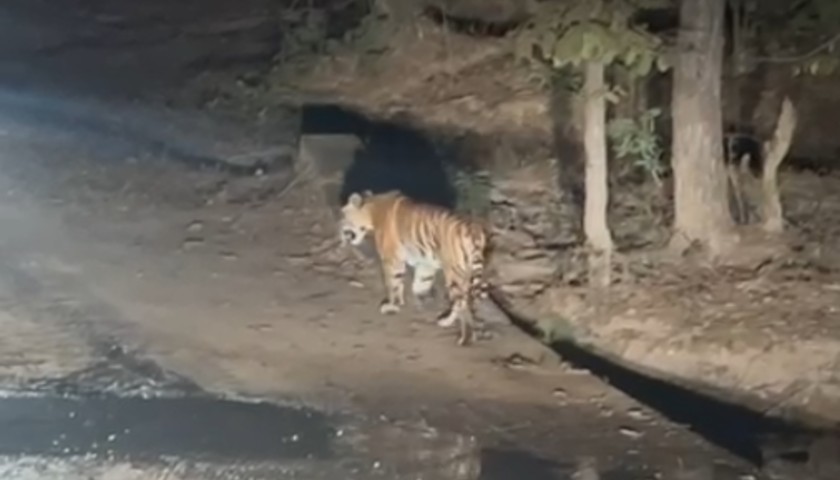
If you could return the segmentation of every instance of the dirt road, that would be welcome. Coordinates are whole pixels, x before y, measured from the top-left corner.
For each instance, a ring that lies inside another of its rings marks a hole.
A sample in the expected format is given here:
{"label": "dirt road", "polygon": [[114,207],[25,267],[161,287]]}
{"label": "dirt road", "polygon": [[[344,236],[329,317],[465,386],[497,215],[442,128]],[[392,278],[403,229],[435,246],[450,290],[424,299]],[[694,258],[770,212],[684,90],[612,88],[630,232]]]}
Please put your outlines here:
{"label": "dirt road", "polygon": [[[319,203],[319,193],[305,184],[280,199],[267,194],[289,179],[284,176],[236,177],[229,173],[197,169],[161,159],[145,145],[73,128],[73,122],[47,128],[8,106],[0,119],[3,155],[0,164],[0,301],[3,330],[0,377],[11,398],[33,394],[49,404],[55,396],[103,394],[157,398],[167,392],[258,399],[316,409],[327,414],[348,416],[361,426],[370,418],[396,425],[400,422],[429,425],[436,430],[478,437],[488,469],[484,478],[515,478],[525,468],[537,469],[543,475],[573,471],[581,458],[596,458],[597,470],[625,472],[627,478],[686,465],[729,463],[736,472],[743,464],[590,376],[564,368],[554,356],[514,329],[503,330],[498,339],[467,349],[456,347],[454,333],[434,326],[419,311],[383,318],[376,311],[381,289],[375,268],[323,247],[334,239],[333,217]],[[208,421],[204,435],[232,435]],[[191,457],[187,450],[155,452],[154,456]],[[132,408],[113,407],[131,419]],[[535,363],[510,362],[517,354]],[[166,424],[155,434],[166,438]]]}
{"label": "dirt road", "polygon": [[[4,56],[5,87],[0,92],[0,382],[0,472],[4,478],[418,478],[455,478],[445,469],[454,466],[468,479],[477,460],[486,479],[560,478],[589,469],[612,479],[659,478],[715,470],[717,479],[736,478],[750,467],[593,377],[562,366],[553,354],[514,329],[503,329],[497,339],[466,349],[456,347],[454,332],[435,327],[422,312],[410,310],[397,317],[381,317],[376,311],[381,292],[376,268],[328,248],[334,237],[334,222],[318,191],[305,184],[279,197],[289,178],[283,171],[254,177],[208,168],[214,155],[263,148],[250,125],[190,109],[137,100],[137,95],[189,81],[225,59],[261,58],[276,33],[263,22],[242,24],[245,15],[263,10],[267,3],[256,0],[230,10],[220,2],[200,2],[199,8],[165,9],[170,2],[101,2],[68,15],[50,10],[45,2],[11,2],[6,6]],[[284,440],[319,432],[307,448],[282,449]],[[275,125],[261,124],[266,132],[284,132]]]}

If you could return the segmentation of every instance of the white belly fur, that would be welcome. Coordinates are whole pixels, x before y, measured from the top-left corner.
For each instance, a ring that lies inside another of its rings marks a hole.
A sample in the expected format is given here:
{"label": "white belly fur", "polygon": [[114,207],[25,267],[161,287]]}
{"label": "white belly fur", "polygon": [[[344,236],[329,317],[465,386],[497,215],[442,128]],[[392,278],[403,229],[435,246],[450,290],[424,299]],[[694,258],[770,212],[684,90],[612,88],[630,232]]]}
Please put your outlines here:
{"label": "white belly fur", "polygon": [[439,270],[441,266],[439,259],[432,255],[425,255],[418,249],[416,247],[403,245],[400,249],[400,253],[404,261],[414,269],[421,268],[431,270]]}

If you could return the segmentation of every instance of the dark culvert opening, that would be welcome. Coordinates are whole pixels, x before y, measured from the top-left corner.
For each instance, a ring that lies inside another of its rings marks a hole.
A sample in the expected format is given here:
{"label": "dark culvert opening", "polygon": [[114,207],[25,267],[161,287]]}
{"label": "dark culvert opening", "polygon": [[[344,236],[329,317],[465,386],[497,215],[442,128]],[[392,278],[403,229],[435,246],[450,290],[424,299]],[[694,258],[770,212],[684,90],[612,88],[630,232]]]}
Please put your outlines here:
{"label": "dark culvert opening", "polygon": [[375,121],[353,111],[332,105],[312,105],[304,107],[302,129],[302,134],[354,134],[362,140],[364,146],[357,151],[351,165],[345,174],[337,203],[344,204],[351,193],[369,190],[375,193],[397,190],[414,199],[450,208],[455,207],[456,193],[447,175],[444,156],[427,136],[405,124]]}
{"label": "dark culvert opening", "polygon": [[520,27],[527,18],[525,15],[502,18],[491,20],[450,13],[437,6],[427,6],[423,12],[424,16],[430,19],[438,25],[447,29],[455,33],[478,37],[495,37],[499,38],[504,37],[512,31]]}

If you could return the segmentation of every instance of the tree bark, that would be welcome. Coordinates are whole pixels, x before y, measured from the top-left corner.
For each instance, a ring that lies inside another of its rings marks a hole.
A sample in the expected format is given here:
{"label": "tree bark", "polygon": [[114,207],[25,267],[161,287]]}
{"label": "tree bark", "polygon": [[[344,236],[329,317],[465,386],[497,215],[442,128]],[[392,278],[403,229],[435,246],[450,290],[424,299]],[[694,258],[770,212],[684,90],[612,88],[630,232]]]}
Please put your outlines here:
{"label": "tree bark", "polygon": [[585,168],[585,186],[584,229],[589,249],[589,275],[590,285],[597,287],[605,287],[610,284],[613,243],[607,220],[607,212],[609,195],[607,161],[606,128],[606,105],[604,71],[604,64],[597,62],[588,62],[585,67],[585,76],[583,89],[584,101],[584,147],[586,163]]}
{"label": "tree bark", "polygon": [[675,219],[672,247],[681,252],[695,244],[705,247],[712,256],[720,255],[733,247],[736,239],[733,221],[728,209],[727,180],[723,157],[721,88],[722,78],[724,34],[724,0],[682,0],[680,10],[679,50],[674,72],[673,99],[673,156]]}
{"label": "tree bark", "polygon": [[762,226],[765,231],[772,233],[781,233],[785,227],[778,183],[778,169],[789,150],[797,122],[796,112],[790,99],[785,97],[778,119],[774,134],[771,140],[764,144],[764,163],[762,175],[762,191],[763,195],[761,207],[762,215]]}

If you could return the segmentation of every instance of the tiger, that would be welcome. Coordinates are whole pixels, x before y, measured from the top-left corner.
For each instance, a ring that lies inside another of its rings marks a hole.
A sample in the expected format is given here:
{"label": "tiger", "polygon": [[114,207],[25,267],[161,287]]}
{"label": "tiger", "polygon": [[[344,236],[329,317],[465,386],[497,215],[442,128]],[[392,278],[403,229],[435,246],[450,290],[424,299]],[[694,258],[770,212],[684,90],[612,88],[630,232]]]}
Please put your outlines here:
{"label": "tiger", "polygon": [[473,303],[475,298],[487,298],[487,285],[484,280],[485,252],[487,245],[487,234],[482,226],[443,207],[417,201],[395,190],[375,194],[369,191],[351,193],[341,209],[340,232],[342,246],[359,246],[371,233],[378,253],[387,296],[380,305],[380,314],[387,315],[398,313],[404,304],[405,277],[408,265],[413,269],[412,292],[419,305],[424,306],[432,291],[436,273],[442,269],[449,302],[448,309],[437,316],[437,325],[448,328],[459,322],[458,346],[466,346],[476,339],[476,326]]}

